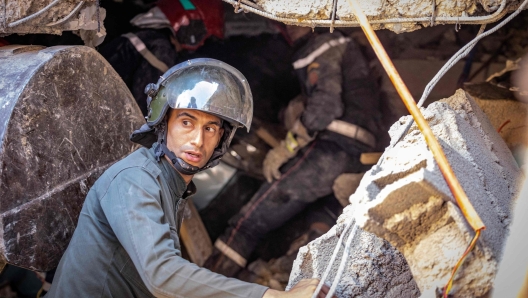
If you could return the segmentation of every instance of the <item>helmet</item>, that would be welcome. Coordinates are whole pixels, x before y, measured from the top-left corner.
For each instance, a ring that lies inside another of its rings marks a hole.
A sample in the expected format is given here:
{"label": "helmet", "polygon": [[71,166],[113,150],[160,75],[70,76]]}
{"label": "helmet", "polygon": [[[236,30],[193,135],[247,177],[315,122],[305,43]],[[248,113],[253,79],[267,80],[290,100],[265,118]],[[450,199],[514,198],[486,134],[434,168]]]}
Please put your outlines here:
{"label": "helmet", "polygon": [[184,49],[194,50],[201,46],[208,37],[215,36],[221,39],[223,38],[223,5],[221,1],[201,0],[159,0],[156,5],[163,13],[169,21],[178,41]]}
{"label": "helmet", "polygon": [[[148,110],[147,123],[132,134],[131,141],[150,147],[158,139],[157,157],[167,154],[175,166],[181,173],[191,175],[216,165],[225,153],[238,127],[245,127],[249,131],[252,122],[253,106],[252,96],[248,82],[245,78],[237,69],[218,60],[206,58],[199,58],[186,61],[171,68],[160,78],[157,84],[149,84],[146,88]],[[167,122],[166,115],[169,108],[180,109],[190,109],[199,110],[217,116],[223,120],[224,134],[219,145],[206,165],[202,168],[195,167],[176,157],[166,146],[166,126]]]}

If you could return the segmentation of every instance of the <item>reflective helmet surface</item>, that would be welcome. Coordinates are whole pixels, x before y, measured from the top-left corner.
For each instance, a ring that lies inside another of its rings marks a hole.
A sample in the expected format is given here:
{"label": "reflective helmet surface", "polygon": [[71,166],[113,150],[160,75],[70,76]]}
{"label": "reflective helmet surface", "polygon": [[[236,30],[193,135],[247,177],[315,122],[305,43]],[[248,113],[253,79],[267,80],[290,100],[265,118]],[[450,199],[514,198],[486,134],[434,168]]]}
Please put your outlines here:
{"label": "reflective helmet surface", "polygon": [[191,60],[178,64],[167,71],[160,79],[156,85],[148,86],[146,92],[149,97],[149,114],[147,118],[147,124],[152,127],[160,123],[165,115],[169,107],[175,109],[191,109],[203,111],[217,116],[231,124],[234,128],[244,127],[249,131],[251,125],[253,112],[253,102],[249,84],[243,75],[235,68],[218,60],[205,58]]}

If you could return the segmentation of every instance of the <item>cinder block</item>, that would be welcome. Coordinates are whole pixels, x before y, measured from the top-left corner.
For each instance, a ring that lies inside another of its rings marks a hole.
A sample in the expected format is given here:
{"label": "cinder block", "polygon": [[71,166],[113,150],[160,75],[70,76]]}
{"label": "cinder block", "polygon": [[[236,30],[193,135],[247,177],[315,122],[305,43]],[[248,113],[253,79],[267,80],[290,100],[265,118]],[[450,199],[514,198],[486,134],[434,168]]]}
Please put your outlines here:
{"label": "cinder block", "polygon": [[[327,266],[340,234],[349,220],[355,220],[358,227],[347,262],[347,267],[337,289],[338,297],[416,297],[420,295],[429,295],[445,285],[455,264],[461,256],[474,235],[473,231],[464,218],[418,128],[414,124],[407,135],[391,150],[386,152],[378,164],[365,174],[355,194],[350,197],[351,205],[345,209],[337,224],[331,231],[300,250],[290,278],[290,288],[301,278],[312,277],[321,277]],[[487,293],[491,289],[508,231],[513,203],[519,189],[518,180],[520,171],[508,148],[474,100],[460,89],[452,97],[432,104],[422,112],[438,139],[453,169],[470,200],[486,226],[476,247],[459,270],[451,293],[456,297],[478,297]],[[407,116],[402,118],[391,127],[390,135],[394,138],[411,118]],[[340,262],[342,251],[332,268],[328,282],[332,282]],[[412,271],[413,280],[407,278]]]}

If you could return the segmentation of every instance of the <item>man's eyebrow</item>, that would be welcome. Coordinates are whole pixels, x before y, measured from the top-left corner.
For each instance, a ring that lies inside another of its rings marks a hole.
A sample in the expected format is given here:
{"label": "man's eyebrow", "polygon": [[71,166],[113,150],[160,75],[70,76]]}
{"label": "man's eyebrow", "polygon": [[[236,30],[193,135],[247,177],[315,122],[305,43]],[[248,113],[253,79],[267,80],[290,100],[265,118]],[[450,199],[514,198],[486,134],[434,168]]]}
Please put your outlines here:
{"label": "man's eyebrow", "polygon": [[178,118],[185,116],[186,116],[194,120],[196,120],[198,119],[194,116],[186,112],[182,112],[178,114],[177,117]]}
{"label": "man's eyebrow", "polygon": [[215,126],[221,127],[221,122],[217,121],[210,121],[206,124],[208,125],[212,125],[211,124],[213,125],[217,125]]}
{"label": "man's eyebrow", "polygon": [[[177,118],[181,117],[186,116],[194,120],[196,120],[198,119],[194,116],[186,112],[182,112],[177,115]],[[210,121],[205,124],[207,125],[215,125],[219,127],[221,127],[221,122],[219,121]]]}

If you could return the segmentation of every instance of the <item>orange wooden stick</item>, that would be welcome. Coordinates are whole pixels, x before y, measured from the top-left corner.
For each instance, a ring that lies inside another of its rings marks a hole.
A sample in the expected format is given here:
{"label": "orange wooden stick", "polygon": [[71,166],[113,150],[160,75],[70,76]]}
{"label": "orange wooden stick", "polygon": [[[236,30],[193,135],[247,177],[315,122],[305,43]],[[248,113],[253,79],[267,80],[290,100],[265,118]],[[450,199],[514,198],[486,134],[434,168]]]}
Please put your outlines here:
{"label": "orange wooden stick", "polygon": [[439,143],[422,114],[408,89],[404,83],[385,50],[356,0],[348,0],[351,7],[363,31],[366,35],[377,56],[395,87],[402,100],[417,124],[425,139],[458,205],[468,222],[475,231],[485,229],[485,226],[469,200],[454,173]]}

